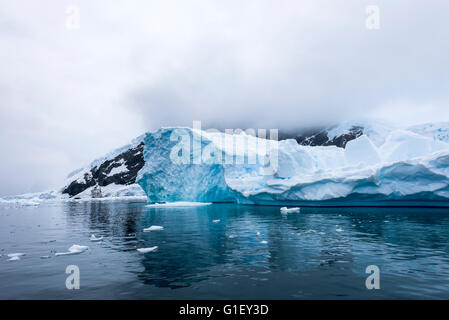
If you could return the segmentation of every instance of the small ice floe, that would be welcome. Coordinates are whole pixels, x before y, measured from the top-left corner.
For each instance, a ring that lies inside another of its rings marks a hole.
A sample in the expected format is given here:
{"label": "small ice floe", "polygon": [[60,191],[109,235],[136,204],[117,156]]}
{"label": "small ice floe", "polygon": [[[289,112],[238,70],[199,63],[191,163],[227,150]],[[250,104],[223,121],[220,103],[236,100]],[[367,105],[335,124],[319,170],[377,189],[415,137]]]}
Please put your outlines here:
{"label": "small ice floe", "polygon": [[79,254],[87,250],[88,250],[88,246],[72,245],[68,250],[68,252],[57,252],[56,251],[55,256],[70,255]]}
{"label": "small ice floe", "polygon": [[140,253],[145,253],[152,252],[158,249],[158,246],[153,246],[155,247],[144,248],[140,248],[136,250]]}
{"label": "small ice floe", "polygon": [[257,237],[260,237],[261,235],[262,234],[258,231],[256,234]]}
{"label": "small ice floe", "polygon": [[10,261],[16,261],[20,260],[20,257],[26,255],[23,253],[12,253],[7,255],[10,259],[7,260]]}
{"label": "small ice floe", "polygon": [[261,244],[268,244],[268,241],[264,240],[260,241]]}
{"label": "small ice floe", "polygon": [[51,257],[48,255],[44,255],[46,256],[41,256],[40,259],[48,259]]}
{"label": "small ice floe", "polygon": [[343,229],[339,228],[338,229],[337,227],[336,232],[343,232]]}
{"label": "small ice floe", "polygon": [[213,203],[207,202],[187,202],[182,201],[178,202],[174,202],[160,203],[156,203],[147,205],[147,207],[157,207],[155,208],[164,207],[194,207],[211,205]]}
{"label": "small ice floe", "polygon": [[29,206],[31,207],[34,206],[39,206],[40,204],[41,203],[31,200],[21,200],[19,203],[18,201],[19,205],[26,207]]}
{"label": "small ice floe", "polygon": [[148,227],[150,228],[144,228],[143,230],[144,232],[159,231],[164,229],[165,228],[161,226],[157,226],[153,225],[153,226]]}
{"label": "small ice floe", "polygon": [[237,236],[232,234],[227,237],[231,239],[232,239],[236,237]]}
{"label": "small ice floe", "polygon": [[90,241],[94,242],[98,242],[103,240],[103,236],[97,237],[93,234],[92,234],[90,238]]}
{"label": "small ice floe", "polygon": [[219,219],[215,219],[217,220],[212,220],[213,223],[218,223],[222,220]]}
{"label": "small ice floe", "polygon": [[298,213],[300,212],[300,208],[296,207],[292,208],[282,207],[280,210],[280,212],[284,214],[293,213]]}

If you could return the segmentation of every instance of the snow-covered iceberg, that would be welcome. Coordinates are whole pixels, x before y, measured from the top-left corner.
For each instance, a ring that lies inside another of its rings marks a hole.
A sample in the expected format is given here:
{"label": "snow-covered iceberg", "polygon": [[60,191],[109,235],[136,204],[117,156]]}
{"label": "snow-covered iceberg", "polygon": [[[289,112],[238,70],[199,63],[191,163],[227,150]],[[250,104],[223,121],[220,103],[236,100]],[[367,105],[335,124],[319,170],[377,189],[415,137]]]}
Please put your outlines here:
{"label": "snow-covered iceberg", "polygon": [[243,133],[234,135],[186,128],[163,128],[145,135],[144,166],[138,173],[137,180],[151,202],[193,201],[198,202],[232,202],[254,204],[338,205],[445,205],[449,205],[449,144],[444,141],[408,130],[386,130],[382,132],[370,131],[347,143],[346,148],[331,146],[301,146],[294,140],[273,141],[267,140]]}

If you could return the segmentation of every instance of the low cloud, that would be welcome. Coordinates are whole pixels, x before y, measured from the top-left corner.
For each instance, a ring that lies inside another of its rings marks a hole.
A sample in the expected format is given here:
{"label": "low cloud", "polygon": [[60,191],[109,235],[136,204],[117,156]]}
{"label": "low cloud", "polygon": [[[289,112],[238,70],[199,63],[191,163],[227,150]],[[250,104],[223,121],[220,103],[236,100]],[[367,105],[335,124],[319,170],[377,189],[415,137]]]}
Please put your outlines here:
{"label": "low cloud", "polygon": [[[193,120],[201,120],[206,127],[226,128],[241,127],[294,129],[326,124],[363,117],[383,119],[405,125],[434,120],[449,120],[448,107],[449,96],[448,19],[449,2],[436,0],[416,3],[404,0],[390,1],[385,0],[251,1],[96,1],[80,0],[73,2],[46,0],[37,2],[0,0],[0,35],[3,45],[0,54],[0,117],[1,176],[0,195],[34,191],[59,186],[67,173],[133,138],[144,131],[172,125],[191,125]],[[377,5],[380,11],[380,30],[368,30],[365,26],[367,5]],[[80,29],[66,29],[67,7],[72,5],[80,8]]]}

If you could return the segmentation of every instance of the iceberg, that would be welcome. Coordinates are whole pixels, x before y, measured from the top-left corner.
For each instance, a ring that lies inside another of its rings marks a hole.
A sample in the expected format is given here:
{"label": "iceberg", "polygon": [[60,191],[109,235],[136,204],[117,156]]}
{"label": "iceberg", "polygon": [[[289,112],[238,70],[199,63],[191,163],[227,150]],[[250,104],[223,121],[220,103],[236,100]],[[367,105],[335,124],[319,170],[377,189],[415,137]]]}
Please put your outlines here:
{"label": "iceberg", "polygon": [[141,186],[150,202],[230,202],[247,204],[303,206],[331,206],[416,205],[449,206],[449,145],[446,141],[422,134],[417,130],[394,129],[367,133],[347,143],[345,149],[334,146],[304,146],[291,139],[279,141],[262,139],[245,133],[237,134],[204,131],[196,129],[178,127],[174,128],[164,128],[145,134],[144,165],[137,175],[137,183]]}

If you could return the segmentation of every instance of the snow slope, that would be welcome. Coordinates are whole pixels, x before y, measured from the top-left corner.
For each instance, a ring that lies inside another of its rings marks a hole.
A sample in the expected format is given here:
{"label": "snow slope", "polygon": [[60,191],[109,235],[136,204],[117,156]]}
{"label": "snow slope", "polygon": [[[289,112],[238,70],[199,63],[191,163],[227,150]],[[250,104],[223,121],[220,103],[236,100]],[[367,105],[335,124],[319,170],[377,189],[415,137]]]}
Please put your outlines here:
{"label": "snow slope", "polygon": [[146,202],[147,198],[144,192],[140,186],[136,184],[128,185],[121,185],[111,184],[101,188],[102,190],[103,198],[98,198],[92,199],[91,194],[92,186],[76,196],[76,198],[70,198],[67,194],[63,194],[59,191],[51,191],[39,193],[31,193],[22,195],[8,196],[0,198],[0,205],[11,207],[38,206],[43,203],[81,201],[114,201],[131,200],[133,201]]}
{"label": "snow slope", "polygon": [[298,145],[295,140],[269,141],[242,134],[232,136],[222,133],[210,133],[184,128],[163,128],[145,135],[144,167],[139,172],[137,181],[152,202],[184,201],[213,202],[232,201],[240,203],[267,204],[297,203],[303,205],[370,205],[385,204],[392,205],[432,201],[435,206],[449,200],[449,144],[409,130],[388,129],[372,130],[370,135],[365,134],[354,140],[348,142],[345,149],[333,146],[315,147]]}
{"label": "snow slope", "polygon": [[449,122],[442,122],[438,123],[428,123],[426,124],[413,126],[408,128],[409,130],[418,134],[426,136],[434,139],[437,140],[449,143]]}

